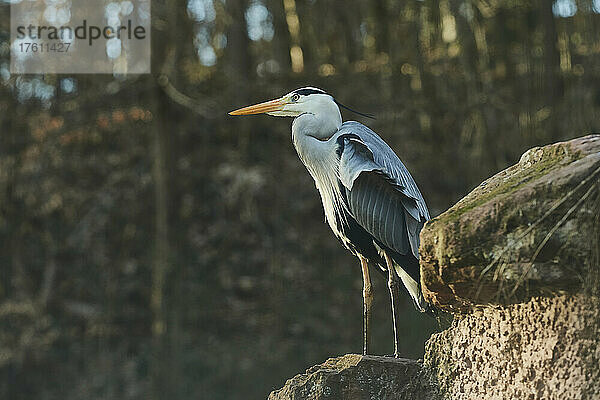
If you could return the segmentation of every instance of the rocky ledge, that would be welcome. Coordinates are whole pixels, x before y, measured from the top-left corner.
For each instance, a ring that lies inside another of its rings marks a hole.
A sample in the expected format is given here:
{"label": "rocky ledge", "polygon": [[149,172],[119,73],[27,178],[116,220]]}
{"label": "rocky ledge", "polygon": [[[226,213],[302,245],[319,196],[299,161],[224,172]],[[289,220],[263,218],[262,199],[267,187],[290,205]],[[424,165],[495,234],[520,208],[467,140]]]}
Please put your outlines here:
{"label": "rocky ledge", "polygon": [[[421,378],[423,367],[422,362],[408,359],[349,354],[344,356],[329,359],[322,364],[311,367],[303,374],[298,375],[287,381],[284,387],[270,394],[269,400],[298,400],[309,399],[313,400],[328,399],[379,399],[383,400],[400,398],[429,399],[437,390],[437,384],[430,382],[428,386],[422,384],[428,380]],[[417,392],[422,393],[426,397],[412,397]]]}

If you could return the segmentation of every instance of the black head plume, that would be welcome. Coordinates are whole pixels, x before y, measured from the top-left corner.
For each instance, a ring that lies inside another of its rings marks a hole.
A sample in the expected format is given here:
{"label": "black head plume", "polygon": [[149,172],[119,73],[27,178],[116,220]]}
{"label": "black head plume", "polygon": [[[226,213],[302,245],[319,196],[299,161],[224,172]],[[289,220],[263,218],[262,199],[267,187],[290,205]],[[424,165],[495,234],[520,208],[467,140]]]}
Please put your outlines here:
{"label": "black head plume", "polygon": [[338,106],[343,108],[354,113],[362,116],[368,118],[373,119],[377,119],[372,115],[368,114],[357,111],[350,108],[342,104],[336,100],[334,99],[335,102]]}

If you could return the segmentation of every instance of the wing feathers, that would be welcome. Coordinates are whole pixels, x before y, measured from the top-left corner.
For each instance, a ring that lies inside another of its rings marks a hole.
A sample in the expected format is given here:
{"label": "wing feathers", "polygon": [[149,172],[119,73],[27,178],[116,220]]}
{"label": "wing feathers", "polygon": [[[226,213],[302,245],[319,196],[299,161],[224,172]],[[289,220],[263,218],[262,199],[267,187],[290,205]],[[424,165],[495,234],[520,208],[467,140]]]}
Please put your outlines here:
{"label": "wing feathers", "polygon": [[339,178],[346,190],[350,211],[357,222],[375,238],[385,245],[403,255],[412,254],[418,259],[419,234],[424,222],[429,219],[429,213],[424,200],[414,180],[402,162],[383,140],[367,127],[356,122],[347,122],[341,126],[337,139],[340,157],[339,170]]}
{"label": "wing feathers", "polygon": [[[340,129],[337,140],[341,148],[339,173],[341,181],[347,189],[352,190],[355,181],[362,172],[378,171],[401,193],[407,198],[403,203],[411,215],[418,221],[424,221],[430,218],[425,202],[414,180],[405,166],[389,146],[374,132],[365,126],[357,122],[345,122]],[[408,199],[412,199],[412,204]]]}
{"label": "wing feathers", "polygon": [[[412,240],[409,238],[410,234],[408,230],[407,219],[413,219],[405,211],[399,199],[400,194],[378,174],[372,173],[363,173],[355,180],[353,189],[346,192],[349,208],[355,220],[368,232],[381,243],[399,253],[403,255],[410,254],[416,254],[417,247],[413,248],[412,243],[418,244],[418,231],[416,238]],[[365,197],[369,201],[364,201]]]}

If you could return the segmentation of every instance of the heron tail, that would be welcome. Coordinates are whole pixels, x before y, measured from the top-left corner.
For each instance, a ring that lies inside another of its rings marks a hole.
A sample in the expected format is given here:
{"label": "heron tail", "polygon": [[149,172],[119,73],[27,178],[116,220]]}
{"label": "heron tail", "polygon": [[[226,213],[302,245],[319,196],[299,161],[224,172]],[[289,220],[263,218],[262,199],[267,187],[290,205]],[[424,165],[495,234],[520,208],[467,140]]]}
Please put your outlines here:
{"label": "heron tail", "polygon": [[416,299],[411,295],[415,307],[418,311],[436,319],[438,319],[438,309],[436,308],[425,300],[419,285],[419,291],[418,295]]}
{"label": "heron tail", "polygon": [[419,311],[424,312],[427,304],[424,299],[419,283],[412,277],[400,266],[394,261],[394,266],[397,274],[400,278],[411,297],[415,306]]}

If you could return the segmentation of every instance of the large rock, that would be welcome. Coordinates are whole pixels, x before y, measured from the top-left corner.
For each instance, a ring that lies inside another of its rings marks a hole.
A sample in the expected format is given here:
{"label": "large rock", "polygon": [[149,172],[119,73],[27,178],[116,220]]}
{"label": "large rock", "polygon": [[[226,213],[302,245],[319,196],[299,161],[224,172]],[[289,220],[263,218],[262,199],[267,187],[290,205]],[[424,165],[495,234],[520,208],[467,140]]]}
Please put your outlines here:
{"label": "large rock", "polygon": [[523,302],[534,296],[578,292],[584,282],[597,279],[599,235],[597,228],[600,211],[598,193],[600,174],[600,135],[591,135],[569,141],[532,149],[523,154],[519,163],[489,178],[446,212],[428,222],[422,231],[420,252],[423,290],[426,299],[441,309],[451,312],[465,312],[482,305]]}

